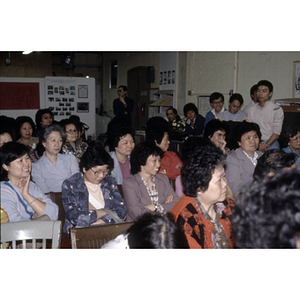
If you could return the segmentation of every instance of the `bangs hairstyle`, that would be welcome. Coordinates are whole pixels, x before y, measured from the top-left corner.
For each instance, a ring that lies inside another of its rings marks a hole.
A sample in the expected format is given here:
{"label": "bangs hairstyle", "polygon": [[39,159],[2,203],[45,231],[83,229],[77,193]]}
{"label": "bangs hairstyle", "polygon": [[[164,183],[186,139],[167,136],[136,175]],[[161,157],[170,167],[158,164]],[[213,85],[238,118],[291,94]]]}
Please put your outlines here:
{"label": "bangs hairstyle", "polygon": [[154,141],[145,141],[140,143],[133,149],[133,150],[130,157],[131,168],[131,172],[133,175],[141,171],[141,166],[145,166],[147,161],[148,157],[152,155],[154,156],[158,156],[162,157],[163,155],[163,151],[157,146],[156,145]]}
{"label": "bangs hairstyle", "polygon": [[134,140],[135,131],[132,126],[126,123],[118,123],[113,126],[113,130],[110,130],[108,133],[107,143],[110,151],[115,151],[115,149],[118,145],[118,144],[122,137],[127,136],[125,135],[130,134]]}
{"label": "bangs hairstyle", "polygon": [[184,109],[184,115],[187,116],[187,112],[190,111],[194,111],[196,114],[197,116],[198,112],[198,109],[194,103],[188,103],[184,106],[183,111]]}
{"label": "bangs hairstyle", "polygon": [[28,116],[21,116],[16,118],[16,139],[19,139],[21,136],[20,131],[23,124],[27,122],[28,123],[31,125],[32,129],[33,132],[35,128],[35,125],[32,119]]}
{"label": "bangs hairstyle", "polygon": [[49,113],[52,118],[53,119],[54,119],[54,115],[52,111],[48,108],[44,109],[42,109],[38,110],[35,116],[35,120],[37,128],[40,129],[38,128],[42,127],[41,123],[42,119],[42,116],[47,113]]}
{"label": "bangs hairstyle", "polygon": [[7,175],[7,171],[3,168],[3,164],[9,166],[11,162],[23,156],[24,155],[29,153],[29,152],[28,148],[24,145],[17,142],[7,142],[9,143],[5,143],[2,147],[0,147],[1,170],[1,181],[5,180],[6,181],[8,180]]}
{"label": "bangs hairstyle", "polygon": [[211,139],[215,132],[219,130],[226,133],[227,129],[227,125],[220,120],[218,119],[214,119],[210,121],[209,121],[206,126],[205,128],[204,135],[203,137],[206,139]]}
{"label": "bangs hairstyle", "polygon": [[272,91],[273,93],[273,85],[270,81],[266,80],[262,80],[258,82],[257,85],[257,90],[259,86],[267,86],[269,89],[270,94]]}
{"label": "bangs hairstyle", "polygon": [[224,166],[224,161],[225,157],[221,150],[213,145],[209,144],[195,149],[195,152],[188,158],[184,161],[183,166],[181,170],[181,179],[183,187],[183,191],[185,195],[192,197],[196,197],[199,189],[202,193],[207,190],[213,174],[218,165]]}
{"label": "bangs hairstyle", "polygon": [[261,133],[260,128],[258,124],[244,121],[245,122],[239,122],[239,123],[236,129],[236,141],[241,142],[241,137],[248,132],[253,131],[255,131],[257,134],[259,138],[260,141],[261,139]]}
{"label": "bangs hairstyle", "polygon": [[46,126],[40,130],[39,139],[41,143],[45,143],[49,137],[49,135],[53,132],[60,132],[61,136],[63,140],[64,143],[66,139],[66,133],[64,129],[61,125],[53,123],[48,126]]}
{"label": "bangs hairstyle", "polygon": [[224,95],[218,92],[215,92],[211,94],[209,98],[210,103],[211,103],[215,100],[219,100],[217,99],[221,98],[223,103],[224,103]]}
{"label": "bangs hairstyle", "polygon": [[80,171],[83,172],[83,167],[87,170],[97,166],[101,166],[107,164],[110,171],[112,171],[114,167],[114,162],[110,155],[101,147],[96,145],[87,148],[87,149],[82,156],[79,165]]}

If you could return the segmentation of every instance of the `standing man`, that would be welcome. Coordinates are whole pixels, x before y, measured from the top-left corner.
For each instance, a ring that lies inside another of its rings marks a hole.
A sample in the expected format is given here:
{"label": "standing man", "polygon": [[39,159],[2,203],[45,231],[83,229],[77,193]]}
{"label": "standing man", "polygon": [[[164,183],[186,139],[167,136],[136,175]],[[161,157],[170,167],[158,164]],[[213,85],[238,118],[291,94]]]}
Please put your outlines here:
{"label": "standing man", "polygon": [[244,109],[243,111],[247,114],[248,114],[248,112],[249,108],[258,102],[257,95],[257,84],[256,84],[252,86],[250,90],[250,96],[252,100]]}
{"label": "standing man", "polygon": [[272,83],[266,80],[260,80],[257,85],[257,93],[258,103],[257,103],[249,108],[248,113],[247,122],[253,122],[259,124],[262,135],[262,141],[259,145],[258,151],[264,152],[270,149],[281,149],[278,140],[281,133],[284,116],[283,110],[281,107],[270,101],[273,91],[273,87]]}
{"label": "standing man", "polygon": [[116,116],[122,115],[126,115],[125,116],[129,124],[132,125],[131,116],[134,106],[134,100],[127,97],[127,87],[123,85],[122,85],[118,87],[118,92],[119,98],[118,98],[113,101],[113,105],[114,113]]}

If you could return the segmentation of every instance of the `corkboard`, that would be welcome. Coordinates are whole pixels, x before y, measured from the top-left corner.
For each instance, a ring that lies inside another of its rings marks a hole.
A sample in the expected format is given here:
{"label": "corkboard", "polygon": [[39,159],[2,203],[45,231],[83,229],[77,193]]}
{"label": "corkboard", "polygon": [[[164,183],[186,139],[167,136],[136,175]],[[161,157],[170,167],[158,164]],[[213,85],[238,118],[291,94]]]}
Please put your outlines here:
{"label": "corkboard", "polygon": [[39,83],[14,82],[0,82],[0,110],[11,110],[32,109],[40,109],[40,98]]}

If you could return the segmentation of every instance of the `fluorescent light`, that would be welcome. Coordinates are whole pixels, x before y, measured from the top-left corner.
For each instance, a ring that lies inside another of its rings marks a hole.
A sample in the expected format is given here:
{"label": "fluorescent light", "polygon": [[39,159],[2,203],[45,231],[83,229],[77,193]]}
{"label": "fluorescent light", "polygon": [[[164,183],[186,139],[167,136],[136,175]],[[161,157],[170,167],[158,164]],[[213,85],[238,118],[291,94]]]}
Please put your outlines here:
{"label": "fluorescent light", "polygon": [[34,51],[23,51],[23,53],[21,54],[25,55],[29,54]]}

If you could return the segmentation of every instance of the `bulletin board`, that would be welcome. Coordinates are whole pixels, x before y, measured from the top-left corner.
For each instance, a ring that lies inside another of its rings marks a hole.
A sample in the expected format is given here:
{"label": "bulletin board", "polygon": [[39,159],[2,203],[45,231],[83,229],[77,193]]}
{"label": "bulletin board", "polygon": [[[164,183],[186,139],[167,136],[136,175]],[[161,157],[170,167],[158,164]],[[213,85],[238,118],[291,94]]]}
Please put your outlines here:
{"label": "bulletin board", "polygon": [[16,109],[20,110],[27,109],[40,109],[40,90],[38,82],[0,82],[0,110],[12,110]]}

